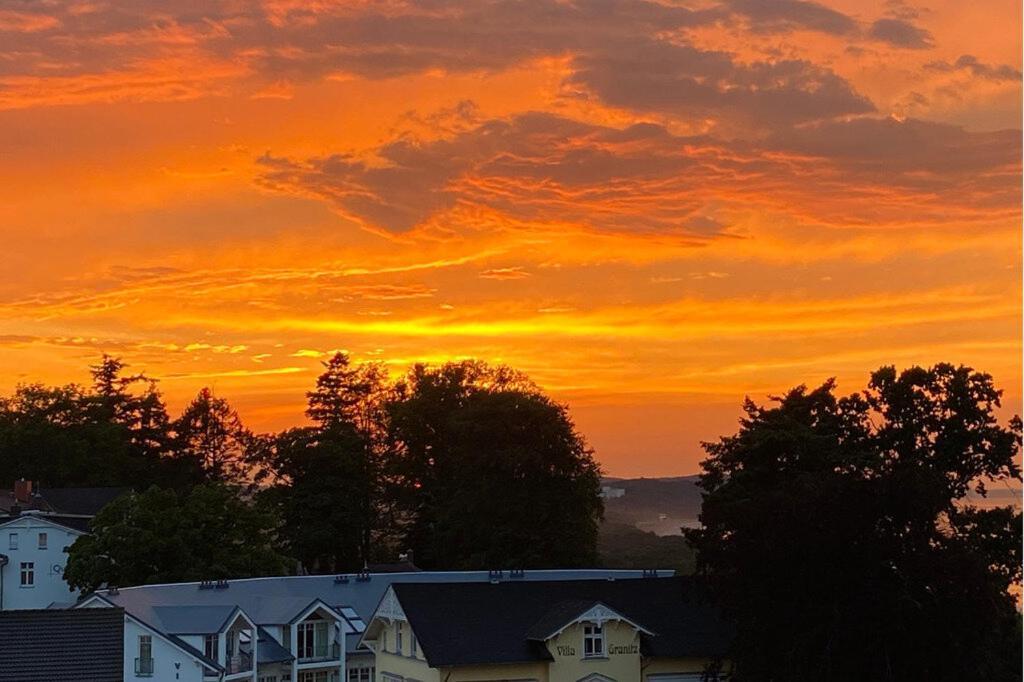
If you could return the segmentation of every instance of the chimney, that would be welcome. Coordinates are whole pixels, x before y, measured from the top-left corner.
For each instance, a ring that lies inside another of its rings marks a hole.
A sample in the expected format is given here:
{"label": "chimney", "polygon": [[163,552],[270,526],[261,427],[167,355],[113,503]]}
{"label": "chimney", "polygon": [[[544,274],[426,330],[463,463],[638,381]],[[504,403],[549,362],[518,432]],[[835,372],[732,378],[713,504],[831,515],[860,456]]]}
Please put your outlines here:
{"label": "chimney", "polygon": [[17,502],[27,504],[31,501],[32,489],[32,482],[21,479],[15,482],[14,495]]}

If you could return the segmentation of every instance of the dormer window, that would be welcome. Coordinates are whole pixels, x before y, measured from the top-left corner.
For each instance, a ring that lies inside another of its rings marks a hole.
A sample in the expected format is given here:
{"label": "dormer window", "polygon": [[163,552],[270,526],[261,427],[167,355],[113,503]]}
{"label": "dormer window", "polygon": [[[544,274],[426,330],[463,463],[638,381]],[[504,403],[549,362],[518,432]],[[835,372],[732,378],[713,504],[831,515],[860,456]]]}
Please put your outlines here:
{"label": "dormer window", "polygon": [[583,648],[584,658],[600,658],[605,656],[605,639],[603,625],[596,623],[585,623],[583,626]]}

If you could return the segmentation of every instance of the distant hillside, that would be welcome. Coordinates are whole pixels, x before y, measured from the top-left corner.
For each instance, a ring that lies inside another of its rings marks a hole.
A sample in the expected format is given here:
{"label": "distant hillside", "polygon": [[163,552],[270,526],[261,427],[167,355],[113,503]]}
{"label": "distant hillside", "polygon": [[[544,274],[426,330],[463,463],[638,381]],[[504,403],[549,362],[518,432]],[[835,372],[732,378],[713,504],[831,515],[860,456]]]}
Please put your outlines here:
{"label": "distant hillside", "polygon": [[698,476],[683,476],[685,477],[627,479],[605,478],[602,485],[612,489],[613,493],[618,490],[625,491],[620,497],[610,496],[605,498],[605,515],[608,523],[625,524],[661,535],[680,535],[680,527],[695,525],[700,511],[701,501],[700,489],[696,487]]}

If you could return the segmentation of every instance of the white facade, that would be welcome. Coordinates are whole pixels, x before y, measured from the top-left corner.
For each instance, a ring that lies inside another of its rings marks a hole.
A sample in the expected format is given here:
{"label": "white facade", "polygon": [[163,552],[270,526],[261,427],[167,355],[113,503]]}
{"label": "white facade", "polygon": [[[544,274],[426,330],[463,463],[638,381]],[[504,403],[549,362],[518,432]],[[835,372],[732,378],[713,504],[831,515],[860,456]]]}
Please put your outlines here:
{"label": "white facade", "polygon": [[204,682],[204,667],[197,658],[171,643],[161,634],[126,616],[124,631],[124,682],[135,680],[148,680],[152,682]]}
{"label": "white facade", "polygon": [[68,557],[66,550],[83,533],[47,520],[45,513],[30,511],[0,525],[0,554],[7,556],[6,565],[0,566],[0,610],[11,609],[44,609],[55,603],[66,604],[75,602],[79,596],[79,592],[70,590],[63,576]]}

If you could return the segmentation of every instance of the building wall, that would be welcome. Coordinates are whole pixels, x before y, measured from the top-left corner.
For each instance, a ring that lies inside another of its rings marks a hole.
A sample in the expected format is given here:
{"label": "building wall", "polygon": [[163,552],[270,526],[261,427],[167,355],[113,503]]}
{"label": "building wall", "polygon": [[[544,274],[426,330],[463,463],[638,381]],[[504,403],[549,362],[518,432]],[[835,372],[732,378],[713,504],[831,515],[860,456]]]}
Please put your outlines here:
{"label": "building wall", "polygon": [[[153,682],[203,682],[203,668],[196,660],[158,635],[131,619],[126,619],[124,634],[124,682],[146,681]],[[135,675],[135,660],[139,655],[139,636],[148,634],[152,637],[153,674],[149,676]]]}
{"label": "building wall", "polygon": [[[82,533],[52,524],[30,514],[25,515],[0,527],[0,553],[7,555],[9,559],[8,564],[0,568],[3,584],[2,609],[35,609],[46,608],[52,603],[70,603],[77,600],[79,592],[70,590],[63,577],[68,556],[64,549],[72,544]],[[20,583],[21,562],[31,562],[34,566],[34,586],[22,587]],[[38,542],[40,533],[47,533],[47,549],[39,549]],[[10,536],[14,532],[17,536],[17,549],[10,548]]]}
{"label": "building wall", "polygon": [[593,673],[597,673],[616,681],[639,680],[641,665],[639,632],[630,624],[615,621],[604,622],[605,642],[605,653],[604,657],[584,658],[583,637],[583,624],[574,624],[548,642],[548,649],[554,660],[550,665],[550,681],[555,682],[575,682]]}
{"label": "building wall", "polygon": [[[378,651],[376,655],[376,682],[386,682],[386,675],[423,682],[438,682],[440,678],[438,670],[429,667],[418,646],[416,656],[411,655],[411,639],[412,631],[407,622],[397,621],[385,627],[387,649]],[[396,652],[397,634],[400,627],[403,634],[401,652]],[[378,649],[386,639],[382,636],[377,639]]]}
{"label": "building wall", "polygon": [[548,664],[540,662],[535,663],[469,666],[461,666],[442,669],[440,678],[446,682],[547,682],[554,679],[549,676]]}

